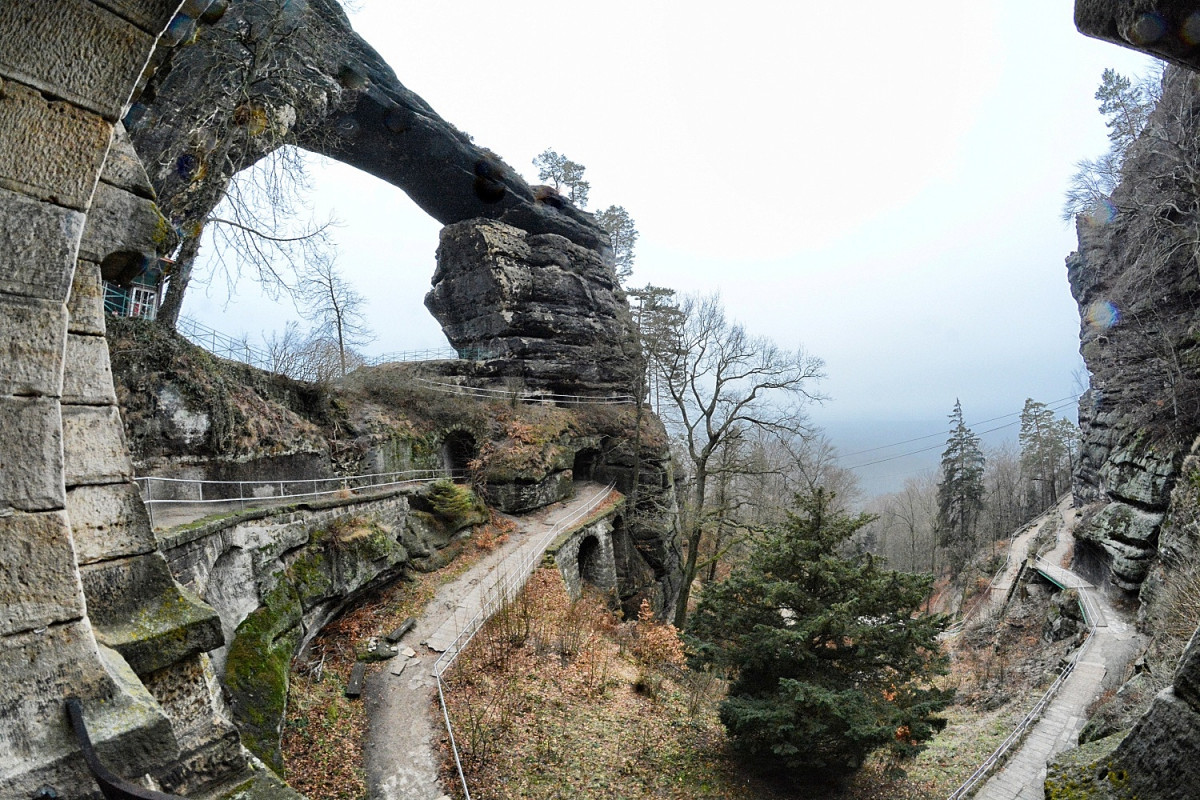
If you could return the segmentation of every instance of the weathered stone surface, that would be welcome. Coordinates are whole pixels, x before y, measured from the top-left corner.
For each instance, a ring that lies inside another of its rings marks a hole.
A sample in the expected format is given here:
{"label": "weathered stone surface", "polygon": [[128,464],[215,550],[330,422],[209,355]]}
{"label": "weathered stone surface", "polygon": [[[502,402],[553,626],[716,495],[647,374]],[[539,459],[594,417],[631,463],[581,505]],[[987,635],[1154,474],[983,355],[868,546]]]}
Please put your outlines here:
{"label": "weathered stone surface", "polygon": [[[55,96],[67,99],[114,122],[121,116],[122,107],[129,95],[128,76],[139,73],[161,27],[152,34],[131,26],[123,19],[87,0],[44,0],[38,3],[6,3],[0,6],[0,30],[30,42],[36,42],[36,46],[5,48],[0,51],[0,72],[36,87]],[[162,3],[150,0],[142,5],[162,11]]]}
{"label": "weathered stone surface", "polygon": [[135,150],[123,124],[118,123],[115,128],[113,141],[101,174],[101,181],[113,187],[127,191],[137,196],[151,200],[155,199],[154,190],[143,165]]}
{"label": "weathered stone surface", "polygon": [[83,599],[72,556],[70,530],[66,516],[60,512],[30,514],[17,512],[0,518],[0,636],[47,626],[52,624],[81,618],[84,614]]}
{"label": "weathered stone surface", "polygon": [[106,330],[103,306],[103,291],[99,264],[86,261],[78,261],[67,304],[69,316],[68,323],[68,332],[83,335],[103,336]]}
{"label": "weathered stone surface", "polygon": [[225,718],[216,701],[220,691],[208,657],[201,654],[176,663],[145,677],[144,682],[170,720],[181,751],[181,758],[169,770],[156,776],[165,790],[190,797],[208,781],[238,772],[246,766],[246,758],[235,729]]}
{"label": "weathered stone surface", "polygon": [[570,596],[574,599],[580,598],[585,585],[615,597],[618,593],[618,581],[613,544],[614,520],[622,519],[621,506],[617,506],[607,516],[579,529],[565,533],[547,548],[546,555],[551,558],[561,574]]}
{"label": "weathered stone surface", "polygon": [[179,755],[167,718],[119,655],[96,645],[86,620],[0,639],[0,674],[7,678],[0,682],[0,740],[0,797],[30,798],[41,785],[53,785],[63,797],[92,797],[96,786],[85,768],[65,718],[64,698],[74,695],[82,698],[86,723],[101,760],[124,775],[136,777]]}
{"label": "weathered stone surface", "polygon": [[186,589],[173,581],[164,559],[156,553],[83,566],[80,570],[90,615],[98,641],[119,652],[138,675],[144,675],[174,664],[190,656],[219,647],[224,643],[219,618],[215,611]]}
{"label": "weathered stone surface", "polygon": [[630,392],[633,383],[636,340],[628,307],[611,267],[594,252],[555,235],[532,235],[509,225],[487,220],[472,220],[443,228],[433,287],[424,300],[454,347],[471,358],[486,360],[498,377],[520,378],[528,385],[555,393],[592,395]]}
{"label": "weathered stone surface", "polygon": [[1093,542],[1108,555],[1111,578],[1114,584],[1127,591],[1136,591],[1146,576],[1156,552],[1157,536],[1163,520],[1163,514],[1143,511],[1121,502],[1113,502],[1104,506],[1096,513],[1087,517],[1075,530],[1076,540]]}
{"label": "weathered stone surface", "polygon": [[142,253],[147,258],[154,258],[160,250],[165,249],[173,235],[153,201],[102,182],[97,187],[92,208],[89,214],[79,249],[80,258],[102,263],[112,253]]}
{"label": "weathered stone surface", "polygon": [[182,13],[190,13],[195,16],[208,6],[210,0],[94,0],[96,4],[107,8],[132,22],[143,30],[155,36],[162,34],[164,29],[174,16],[177,9]]}
{"label": "weathered stone surface", "polygon": [[107,343],[103,336],[68,334],[66,350],[66,370],[63,377],[62,398],[64,404],[91,405],[117,405]]}
{"label": "weathered stone surface", "polygon": [[552,504],[571,496],[574,490],[572,475],[568,470],[551,474],[544,479],[536,482],[521,482],[489,483],[486,488],[486,494],[489,501],[493,506],[507,513],[523,513]]}
{"label": "weathered stone surface", "polygon": [[1081,33],[1125,47],[1141,51],[1161,59],[1194,69],[1200,69],[1200,56],[1195,45],[1200,28],[1196,5],[1190,0],[1075,0],[1075,24]]}
{"label": "weathered stone surface", "polygon": [[34,395],[54,397],[60,395],[63,373],[63,360],[67,323],[66,307],[58,302],[30,299],[0,294],[0,365],[0,394],[29,396]]}
{"label": "weathered stone surface", "polygon": [[[75,265],[75,246],[82,232],[85,220],[81,213],[36,200],[0,187],[0,292],[44,299],[58,304],[66,301]],[[0,163],[5,158],[2,141],[0,143]],[[4,120],[0,117],[0,137],[3,137]],[[0,98],[0,111],[4,100]]]}
{"label": "weathered stone surface", "polygon": [[1194,634],[1181,659],[1175,674],[1173,682],[1177,697],[1188,704],[1194,712],[1200,714],[1200,628],[1195,635]]}
{"label": "weathered stone surface", "polygon": [[[111,124],[64,102],[47,100],[41,94],[23,85],[0,78],[0,186],[30,194],[34,198],[81,211],[88,207],[112,132]],[[53,25],[53,17],[30,4],[6,3],[0,11],[41,17]],[[56,237],[46,240],[44,246],[57,249],[73,244],[73,239]],[[0,19],[0,29],[8,31]]]}
{"label": "weathered stone surface", "polygon": [[119,557],[149,553],[155,549],[156,544],[145,509],[136,486],[130,482],[109,484],[80,486],[67,491],[66,506],[70,519],[78,562],[82,564]]}
{"label": "weathered stone surface", "polygon": [[65,461],[66,485],[71,486],[129,481],[133,476],[133,468],[125,445],[119,412],[116,406],[63,405],[62,410],[62,438]]}
{"label": "weathered stone surface", "polygon": [[14,508],[29,511],[62,509],[64,503],[62,435],[58,400],[0,397],[0,446],[0,509],[5,504]]}
{"label": "weathered stone surface", "polygon": [[[252,4],[234,3],[218,24],[200,27],[196,44],[173,51],[169,70],[160,69],[150,83],[144,103],[130,121],[130,133],[146,164],[160,165],[151,174],[167,218],[186,228],[208,215],[229,175],[220,169],[219,142],[199,144],[191,140],[191,130],[236,131],[234,103],[203,102],[216,55],[236,49],[249,19],[257,19],[254,31],[284,31],[283,41],[261,43],[281,63],[259,81],[248,100],[269,111],[273,135],[238,144],[236,156],[245,166],[294,135],[305,147],[356,167],[403,189],[424,211],[445,224],[481,217],[499,219],[526,230],[558,234],[599,252],[609,252],[609,238],[589,214],[569,205],[556,207],[539,202],[520,174],[438,115],[425,101],[402,85],[381,56],[355,33],[337,0],[309,0],[303,4],[282,0],[269,0]],[[175,167],[184,153],[203,163],[214,162],[203,179]]]}

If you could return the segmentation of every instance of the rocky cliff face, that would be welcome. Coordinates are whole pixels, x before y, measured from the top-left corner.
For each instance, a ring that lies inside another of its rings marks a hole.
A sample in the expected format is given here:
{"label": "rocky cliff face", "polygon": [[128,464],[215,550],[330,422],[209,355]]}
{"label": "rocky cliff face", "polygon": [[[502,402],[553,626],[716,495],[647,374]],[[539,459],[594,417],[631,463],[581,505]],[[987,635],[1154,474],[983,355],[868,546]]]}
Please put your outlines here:
{"label": "rocky cliff face", "polygon": [[1200,276],[1197,272],[1196,236],[1200,229],[1195,115],[1200,109],[1200,85],[1192,74],[1176,69],[1167,74],[1163,99],[1145,131],[1126,158],[1126,178],[1107,204],[1078,222],[1080,250],[1068,259],[1068,276],[1081,313],[1081,351],[1091,375],[1090,388],[1079,405],[1083,442],[1076,493],[1081,502],[1100,504],[1081,528],[1077,561],[1096,578],[1105,577],[1122,590],[1136,592],[1154,563],[1160,529],[1183,458],[1200,430],[1200,338]]}
{"label": "rocky cliff face", "polygon": [[444,227],[437,256],[438,264],[425,304],[441,323],[449,341],[468,360],[485,364],[458,365],[477,377],[510,377],[551,393],[583,395],[628,394],[635,381],[637,342],[632,318],[612,267],[595,252],[554,234],[534,234],[491,220],[472,220]]}

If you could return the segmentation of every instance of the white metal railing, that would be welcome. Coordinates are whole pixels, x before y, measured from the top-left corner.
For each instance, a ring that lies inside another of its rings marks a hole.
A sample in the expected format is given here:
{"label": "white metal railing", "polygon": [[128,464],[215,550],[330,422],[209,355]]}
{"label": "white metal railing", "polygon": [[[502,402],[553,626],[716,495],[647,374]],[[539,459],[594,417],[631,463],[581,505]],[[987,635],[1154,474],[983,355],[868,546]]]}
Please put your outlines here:
{"label": "white metal railing", "polygon": [[[434,663],[433,674],[436,679],[439,699],[456,767],[466,800],[471,799],[445,697],[445,689],[442,676],[488,620],[506,604],[512,602],[528,581],[538,563],[542,560],[545,550],[555,538],[587,516],[610,495],[616,484],[611,483],[589,500],[585,505],[557,523],[534,544],[517,563],[503,563],[504,573],[500,575],[484,591],[478,611],[460,627],[457,636]],[[456,607],[455,616],[461,610]]]}
{"label": "white metal railing", "polygon": [[[240,481],[221,481],[144,476],[135,478],[153,525],[155,507],[200,506],[215,504],[234,504],[241,508],[286,499],[312,498],[337,494],[342,492],[389,488],[410,484],[424,483],[444,478],[462,478],[464,471],[431,470],[409,470],[347,476],[310,479],[264,479]],[[164,497],[165,494],[182,494],[191,496]]]}
{"label": "white metal railing", "polygon": [[630,395],[588,396],[547,393],[532,391],[518,391],[468,386],[452,383],[436,381],[427,378],[413,377],[411,381],[433,391],[489,399],[515,400],[528,403],[585,404],[611,405],[618,404],[633,404],[636,398]]}
{"label": "white metal railing", "polygon": [[[1089,637],[1078,650],[1053,683],[1007,737],[958,789],[948,796],[947,800],[964,800],[975,788],[1005,756],[1012,747],[1020,741],[1028,730],[1039,718],[1091,645],[1096,633],[1096,623],[1089,621]],[[1079,589],[1079,593],[1082,598],[1086,593],[1084,589]]]}

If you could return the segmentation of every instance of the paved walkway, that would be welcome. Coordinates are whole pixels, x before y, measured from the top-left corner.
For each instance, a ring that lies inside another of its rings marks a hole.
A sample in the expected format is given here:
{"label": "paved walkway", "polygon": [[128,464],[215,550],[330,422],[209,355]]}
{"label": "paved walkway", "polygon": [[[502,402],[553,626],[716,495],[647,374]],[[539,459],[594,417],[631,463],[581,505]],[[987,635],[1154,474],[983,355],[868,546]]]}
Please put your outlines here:
{"label": "paved walkway", "polygon": [[373,800],[432,800],[445,796],[438,778],[438,740],[446,733],[436,701],[436,683],[431,671],[440,651],[451,644],[462,626],[473,617],[487,591],[506,574],[505,564],[520,563],[558,522],[568,518],[608,489],[597,483],[576,483],[576,497],[514,520],[519,527],[509,540],[461,576],[440,588],[404,641],[421,643],[411,659],[396,658],[369,678],[364,694],[368,717],[366,762],[369,797]]}
{"label": "paved walkway", "polygon": [[1044,784],[1047,763],[1057,754],[1076,745],[1078,735],[1087,721],[1086,714],[1088,707],[1107,687],[1121,680],[1128,664],[1141,649],[1141,638],[1132,625],[1108,603],[1107,599],[1090,584],[1058,566],[1071,550],[1073,528],[1077,515],[1069,508],[1059,529],[1057,545],[1037,567],[1061,585],[1073,585],[1085,596],[1084,602],[1105,624],[1095,628],[1075,667],[1021,745],[1000,771],[994,774],[973,796],[977,800],[1044,800]]}

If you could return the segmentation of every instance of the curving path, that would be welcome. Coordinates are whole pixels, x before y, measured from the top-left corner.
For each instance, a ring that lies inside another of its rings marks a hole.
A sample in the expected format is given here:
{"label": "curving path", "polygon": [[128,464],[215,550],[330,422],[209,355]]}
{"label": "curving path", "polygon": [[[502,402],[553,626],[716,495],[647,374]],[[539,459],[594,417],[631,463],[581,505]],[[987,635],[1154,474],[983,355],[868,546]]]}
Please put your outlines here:
{"label": "curving path", "polygon": [[457,635],[459,625],[470,619],[486,591],[503,573],[502,565],[510,559],[520,561],[537,546],[552,527],[593,502],[598,492],[609,491],[601,484],[577,482],[575,497],[514,520],[519,528],[508,540],[458,578],[444,585],[421,614],[414,629],[404,639],[416,653],[410,658],[396,657],[368,679],[364,694],[368,717],[366,763],[369,797],[373,800],[432,800],[445,797],[438,775],[438,741],[446,732],[434,702],[437,686],[431,670],[439,654]]}
{"label": "curving path", "polygon": [[1078,735],[1087,720],[1086,713],[1089,706],[1104,690],[1106,676],[1113,676],[1107,683],[1114,684],[1121,679],[1127,666],[1141,649],[1141,638],[1125,615],[1113,607],[1102,593],[1061,566],[1069,557],[1073,542],[1072,532],[1078,516],[1074,508],[1061,508],[1064,522],[1059,528],[1056,546],[1045,555],[1044,560],[1050,563],[1041,569],[1059,583],[1075,583],[1089,608],[1100,611],[1096,624],[1075,666],[1028,735],[1008,761],[972,796],[977,800],[1043,800],[1046,765],[1055,755],[1076,745]]}

